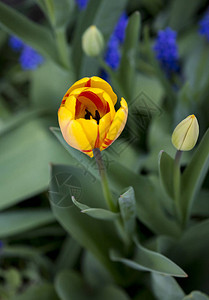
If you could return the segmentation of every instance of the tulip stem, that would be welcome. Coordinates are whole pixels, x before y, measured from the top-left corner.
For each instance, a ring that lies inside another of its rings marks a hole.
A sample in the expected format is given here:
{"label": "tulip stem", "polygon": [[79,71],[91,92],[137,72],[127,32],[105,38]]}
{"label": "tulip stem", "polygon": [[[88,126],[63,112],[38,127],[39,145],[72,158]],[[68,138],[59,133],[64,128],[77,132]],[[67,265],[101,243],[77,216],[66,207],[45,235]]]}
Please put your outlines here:
{"label": "tulip stem", "polygon": [[117,212],[117,207],[114,202],[112,196],[111,192],[109,188],[108,180],[106,171],[104,163],[102,157],[100,149],[96,148],[94,149],[93,150],[94,156],[96,160],[101,178],[102,187],[105,198],[105,199],[110,210],[114,212]]}
{"label": "tulip stem", "polygon": [[176,208],[177,217],[181,225],[182,221],[182,215],[180,203],[180,198],[181,184],[180,175],[181,177],[180,166],[180,160],[182,155],[182,151],[178,150],[177,151],[175,156],[174,167],[174,196],[175,200]]}

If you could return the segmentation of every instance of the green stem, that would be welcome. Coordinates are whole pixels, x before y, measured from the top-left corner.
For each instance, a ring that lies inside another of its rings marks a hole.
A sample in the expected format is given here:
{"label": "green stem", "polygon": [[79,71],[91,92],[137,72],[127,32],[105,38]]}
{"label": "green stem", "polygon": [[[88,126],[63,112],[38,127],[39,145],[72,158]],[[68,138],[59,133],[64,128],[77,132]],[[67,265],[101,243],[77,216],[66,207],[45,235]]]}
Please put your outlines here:
{"label": "green stem", "polygon": [[66,34],[64,29],[55,29],[55,33],[57,45],[57,47],[59,55],[60,61],[63,66],[64,67],[68,69],[69,67],[69,59],[68,46],[66,38]]}
{"label": "green stem", "polygon": [[105,166],[103,162],[100,150],[98,148],[94,148],[96,149],[93,149],[94,156],[96,160],[99,170],[99,171],[101,178],[102,187],[105,198],[105,199],[110,210],[114,212],[118,212],[117,207],[113,200],[111,192],[109,188],[109,186],[106,171]]}
{"label": "green stem", "polygon": [[180,203],[180,195],[181,187],[180,174],[181,176],[180,169],[180,161],[182,153],[182,151],[178,150],[177,150],[174,163],[174,198],[176,207],[177,217],[181,225],[182,223],[182,215]]}
{"label": "green stem", "polygon": [[[103,162],[101,153],[100,149],[96,148],[94,150],[93,148],[93,153],[96,160],[101,178],[102,187],[106,202],[110,210],[114,212],[118,212],[118,207],[115,203],[112,197],[111,190],[110,192],[107,175],[104,163]],[[116,225],[118,232],[122,239],[124,243],[126,252],[127,251],[129,251],[131,246],[131,242],[132,242],[130,238],[127,234],[124,229],[122,218],[121,217],[117,220],[116,221]]]}

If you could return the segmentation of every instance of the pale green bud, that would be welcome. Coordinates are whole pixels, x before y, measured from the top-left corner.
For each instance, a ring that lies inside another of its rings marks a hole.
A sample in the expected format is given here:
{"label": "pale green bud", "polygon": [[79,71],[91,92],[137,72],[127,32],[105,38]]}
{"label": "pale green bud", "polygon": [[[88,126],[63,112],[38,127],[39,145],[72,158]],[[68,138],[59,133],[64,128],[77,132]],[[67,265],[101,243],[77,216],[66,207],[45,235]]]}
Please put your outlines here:
{"label": "pale green bud", "polygon": [[82,37],[82,48],[86,55],[94,57],[99,55],[102,51],[104,47],[104,41],[102,33],[98,30],[96,26],[92,25],[85,31]]}
{"label": "pale green bud", "polygon": [[199,134],[199,127],[198,122],[195,116],[196,115],[189,115],[189,116],[179,123],[175,129],[172,135],[172,142],[175,148],[178,150],[184,151],[188,151],[192,149],[195,145],[197,141]]}

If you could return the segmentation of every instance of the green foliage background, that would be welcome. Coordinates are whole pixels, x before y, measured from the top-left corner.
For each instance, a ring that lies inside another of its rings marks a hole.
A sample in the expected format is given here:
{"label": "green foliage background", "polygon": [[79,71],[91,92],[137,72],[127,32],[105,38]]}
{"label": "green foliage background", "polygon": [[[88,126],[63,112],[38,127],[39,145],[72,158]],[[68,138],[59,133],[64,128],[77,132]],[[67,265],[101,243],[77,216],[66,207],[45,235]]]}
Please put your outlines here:
{"label": "green foliage background", "polygon": [[[130,0],[90,0],[86,10],[80,12],[73,0],[31,0],[27,1],[0,1],[0,8],[0,216],[0,237],[2,245],[0,251],[0,299],[6,300],[59,299],[63,300],[108,299],[207,300],[209,292],[208,280],[209,276],[209,196],[208,181],[209,150],[208,113],[209,83],[209,44],[198,32],[198,23],[207,8],[207,1],[155,0],[144,1]],[[108,73],[114,90],[119,97],[124,96],[129,106],[129,118],[123,134],[111,147],[102,153],[106,166],[111,190],[119,205],[119,210],[116,214],[108,211],[102,192],[98,170],[94,161],[66,144],[57,126],[57,110],[66,91],[76,80],[88,76],[99,76],[103,67]],[[117,71],[110,70],[102,58],[89,58],[82,52],[81,37],[86,28],[94,23],[101,31],[106,44],[121,14],[125,9],[129,17],[125,41],[121,49],[122,59]],[[182,223],[176,217],[173,182],[175,150],[171,143],[171,136],[174,128],[181,120],[193,113],[197,116],[200,127],[199,142],[193,150],[183,154],[180,178],[181,186],[179,203],[182,216]],[[182,76],[169,80],[161,69],[153,54],[152,47],[157,31],[168,26],[177,31]],[[17,55],[8,47],[8,38],[11,34],[17,36],[44,56],[45,63],[33,71],[23,71],[19,65]],[[69,175],[75,180],[83,196],[72,201],[63,184]],[[141,108],[135,113],[137,100]],[[118,223],[123,225],[118,231]]]}

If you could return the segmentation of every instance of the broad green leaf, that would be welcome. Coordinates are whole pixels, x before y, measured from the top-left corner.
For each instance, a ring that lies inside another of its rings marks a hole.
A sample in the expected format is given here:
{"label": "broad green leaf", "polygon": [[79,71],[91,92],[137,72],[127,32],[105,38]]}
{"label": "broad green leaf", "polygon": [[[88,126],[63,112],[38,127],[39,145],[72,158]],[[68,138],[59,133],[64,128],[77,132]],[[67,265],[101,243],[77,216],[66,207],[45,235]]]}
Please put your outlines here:
{"label": "broad green leaf", "polygon": [[105,201],[103,197],[101,186],[97,180],[94,180],[85,173],[85,169],[77,168],[69,166],[56,165],[58,166],[52,166],[50,188],[50,196],[52,209],[56,218],[78,243],[93,253],[109,271],[111,274],[119,280],[123,280],[122,270],[119,274],[114,264],[110,261],[108,252],[110,247],[116,248],[121,248],[122,244],[117,235],[114,223],[101,220],[97,220],[81,213],[79,209],[74,205],[71,199],[73,193],[76,191],[76,198],[91,207],[98,206],[105,209]]}
{"label": "broad green leaf", "polygon": [[208,258],[209,238],[208,240],[209,232],[209,219],[207,219],[194,225],[187,229],[184,233],[181,239],[176,244],[172,246],[169,252],[169,254],[177,259],[178,263],[182,264],[191,265],[196,262],[194,259],[198,257],[199,264],[202,261],[205,265],[207,262]]}
{"label": "broad green leaf", "polygon": [[186,168],[182,176],[181,187],[182,185],[182,190],[181,199],[182,209],[185,220],[189,217],[194,200],[194,199],[198,192],[201,186],[209,167],[209,129],[208,129],[197,148],[195,153],[192,158],[192,159],[189,164]]}
{"label": "broad green leaf", "polygon": [[38,4],[39,4],[43,11],[49,19],[51,23],[51,25],[57,29],[64,28],[67,26],[70,19],[71,18],[73,9],[75,4],[73,0],[58,0],[60,1],[52,0],[37,0]]}
{"label": "broad green leaf", "polygon": [[157,252],[152,251],[147,249],[142,246],[137,242],[136,244],[137,248],[137,251],[135,256],[133,260],[123,257],[119,254],[117,252],[113,251],[110,252],[110,256],[113,261],[120,262],[130,267],[131,268],[141,271],[146,271],[153,272],[166,275],[180,277],[186,277],[187,275],[182,269],[169,259],[163,255]]}
{"label": "broad green leaf", "polygon": [[41,255],[45,252],[44,251],[39,249],[25,246],[18,245],[20,246],[7,246],[5,245],[1,255],[4,258],[13,258],[15,259],[20,258],[24,260],[30,261],[34,263],[39,267],[47,271],[48,272],[52,272],[52,261],[45,255]]}
{"label": "broad green leaf", "polygon": [[172,200],[173,198],[174,200],[174,181],[173,177],[174,169],[174,159],[169,156],[165,151],[161,151],[159,154],[159,170],[160,178],[164,188]]}
{"label": "broad green leaf", "polygon": [[[118,191],[120,191],[130,186],[133,186],[136,197],[136,203],[137,215],[140,220],[154,232],[175,236],[179,235],[179,228],[174,219],[165,212],[165,203],[167,200],[159,185],[159,182],[154,183],[147,177],[141,176],[122,165],[117,161],[114,160],[110,149],[102,152],[106,154],[106,164],[109,181],[112,191],[118,199],[120,195]],[[90,158],[86,155],[79,151],[74,149],[67,144],[63,138],[59,128],[51,128],[52,131],[61,143],[77,162],[77,165],[83,167],[83,173],[93,181],[99,178],[99,173],[95,161]],[[120,157],[120,153],[116,154]]]}
{"label": "broad green leaf", "polygon": [[82,262],[82,273],[86,281],[87,282],[93,287],[103,287],[110,284],[113,284],[113,279],[102,264],[88,251],[87,250],[84,254]]}
{"label": "broad green leaf", "polygon": [[202,189],[198,194],[198,198],[197,196],[195,200],[194,198],[194,203],[192,207],[192,211],[191,214],[193,215],[197,215],[207,217],[209,217],[209,200],[208,202],[209,196],[209,190],[205,189]]}
{"label": "broad green leaf", "polygon": [[49,111],[55,115],[55,110],[57,115],[58,108],[61,104],[62,99],[64,95],[69,88],[74,82],[75,80],[73,72],[64,70],[60,67],[51,61],[46,61],[45,63],[31,73],[31,81],[30,98],[33,105],[37,108],[44,108]]}
{"label": "broad green leaf", "polygon": [[0,26],[4,29],[10,34],[17,36],[27,44],[35,49],[43,55],[55,61],[55,62],[59,62],[58,55],[56,49],[56,45],[52,33],[44,27],[33,22],[14,9],[4,3],[0,2]]}
{"label": "broad green leaf", "polygon": [[55,288],[61,300],[67,300],[71,299],[82,300],[100,300],[113,299],[128,300],[129,298],[122,290],[114,286],[110,286],[102,287],[98,290],[93,290],[89,291],[89,287],[87,286],[85,282],[78,273],[71,271],[61,271],[56,278],[55,283]]}
{"label": "broad green leaf", "polygon": [[74,196],[72,196],[72,200],[75,205],[81,210],[81,212],[86,214],[94,218],[104,220],[114,220],[118,219],[119,215],[119,213],[115,213],[111,211],[105,209],[99,208],[91,208],[88,206],[81,203],[77,201],[76,200]]}
{"label": "broad green leaf", "polygon": [[59,300],[59,299],[54,289],[53,285],[46,283],[41,283],[43,284],[38,284],[30,287],[25,290],[21,295],[15,296],[14,300],[38,300],[36,299],[43,300]]}
{"label": "broad green leaf", "polygon": [[151,283],[152,289],[154,294],[158,300],[182,300],[185,294],[175,279],[169,276],[162,275],[154,273],[152,273],[151,276]]}
{"label": "broad green leaf", "polygon": [[125,40],[123,46],[122,55],[119,69],[118,71],[119,79],[122,85],[126,92],[127,98],[128,96],[127,101],[131,100],[133,96],[133,87],[135,82],[134,77],[135,79],[136,57],[136,52],[139,40],[140,26],[140,16],[139,12],[134,12],[129,18],[128,24],[126,30]]}
{"label": "broad green leaf", "polygon": [[182,2],[181,0],[177,0],[170,3],[169,11],[170,15],[169,25],[172,29],[176,30],[180,30],[183,29],[187,27],[191,24],[193,24],[193,19],[195,15],[199,10],[206,2],[206,0],[200,1],[191,1],[193,2],[186,1]]}
{"label": "broad green leaf", "polygon": [[[110,1],[102,0],[100,1],[90,0],[87,9],[80,14],[75,32],[73,44],[72,55],[75,66],[75,70],[77,71],[77,77],[92,76],[96,74],[98,70],[98,65],[96,60],[88,57],[83,53],[81,45],[81,38],[84,31],[91,25],[96,25],[103,34],[106,41],[109,37],[113,31],[114,27],[116,24],[127,3],[127,0],[114,0]],[[114,10],[114,14],[112,13]]]}
{"label": "broad green leaf", "polygon": [[0,238],[9,237],[7,236],[15,235],[40,226],[45,225],[54,221],[55,219],[53,215],[50,210],[36,209],[30,209],[26,210],[13,211],[5,212],[1,212],[0,215]]}
{"label": "broad green leaf", "polygon": [[201,292],[197,291],[193,291],[193,292],[183,298],[182,300],[209,300],[209,296]]}
{"label": "broad green leaf", "polygon": [[120,210],[122,219],[123,221],[124,227],[127,233],[131,236],[134,234],[136,227],[136,205],[134,189],[131,186],[127,191],[120,196],[118,201],[119,203]]}
{"label": "broad green leaf", "polygon": [[77,262],[79,258],[81,251],[81,247],[77,242],[76,240],[70,237],[67,237],[64,241],[61,247],[57,258],[55,264],[55,269],[56,273],[61,270],[66,268],[71,269]]}
{"label": "broad green leaf", "polygon": [[18,126],[13,130],[1,137],[0,148],[0,171],[1,193],[0,210],[11,206],[27,198],[37,194],[47,189],[49,182],[49,171],[48,166],[50,162],[59,163],[73,163],[70,156],[66,152],[59,144],[50,132],[49,127],[54,121],[45,116],[45,120],[40,118],[38,119],[32,119]]}
{"label": "broad green leaf", "polygon": [[65,270],[67,271],[62,271],[56,276],[55,281],[55,288],[58,295],[61,300],[67,300],[72,299],[81,300],[92,299],[92,298],[89,294],[88,296],[87,286],[85,286],[85,283],[77,272],[69,271]]}

